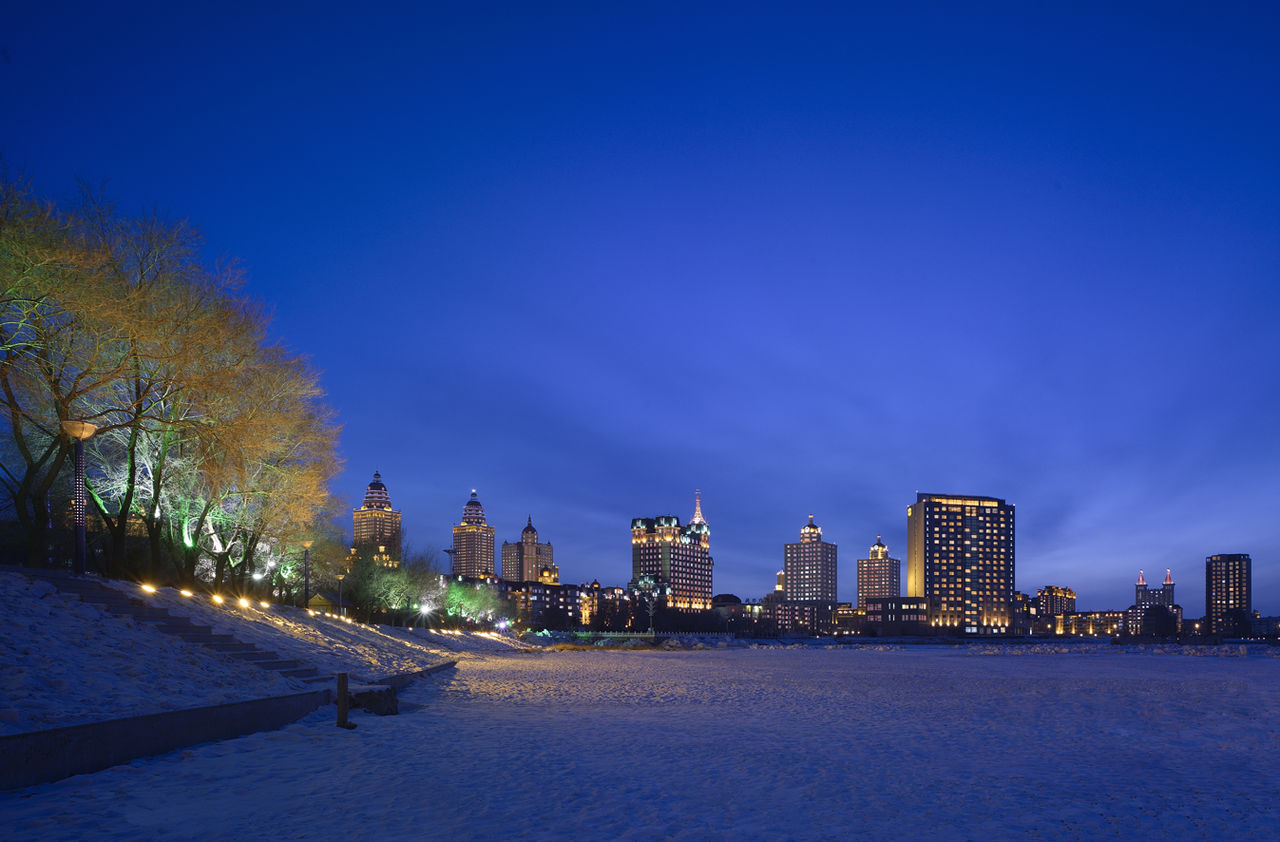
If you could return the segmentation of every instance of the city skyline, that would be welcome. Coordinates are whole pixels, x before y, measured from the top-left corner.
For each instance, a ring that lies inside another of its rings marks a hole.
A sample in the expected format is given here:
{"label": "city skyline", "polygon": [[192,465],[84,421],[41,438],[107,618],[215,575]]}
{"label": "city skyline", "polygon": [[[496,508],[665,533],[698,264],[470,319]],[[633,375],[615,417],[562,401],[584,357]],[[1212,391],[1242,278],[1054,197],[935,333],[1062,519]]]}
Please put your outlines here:
{"label": "city skyline", "polygon": [[[153,10],[127,3],[66,14],[35,6],[6,11],[0,95],[15,124],[0,143],[4,166],[50,198],[74,197],[76,180],[104,188],[122,209],[185,218],[206,233],[208,256],[240,258],[247,290],[275,312],[272,334],[314,361],[340,419],[346,470],[334,489],[354,509],[374,469],[390,482],[408,544],[443,551],[470,488],[478,489],[500,540],[513,541],[532,514],[566,581],[628,581],[627,525],[637,514],[687,516],[690,493],[699,487],[715,538],[714,590],[754,599],[769,591],[782,549],[811,512],[833,543],[865,548],[879,535],[903,558],[907,507],[919,492],[994,495],[1018,505],[1017,588],[1073,587],[1083,611],[1126,607],[1136,569],[1172,570],[1187,614],[1201,613],[1206,556],[1251,554],[1254,608],[1280,614],[1280,528],[1270,510],[1280,495],[1280,330],[1280,217],[1278,12],[1245,4],[1196,10],[1121,4],[1098,10],[993,5],[977,10],[927,4],[908,9],[724,6],[407,8],[359,18],[334,9]],[[851,560],[839,575],[841,601],[856,599]]]}
{"label": "city skyline", "polygon": [[[713,575],[713,594],[731,593],[746,601],[756,601],[773,592],[782,568],[781,564],[763,586],[739,591],[722,587],[714,577],[723,574],[722,565],[718,560]],[[857,572],[859,561],[846,559],[839,567],[844,569],[843,577],[838,575],[840,589],[837,595],[839,601],[857,605],[859,601]],[[1115,607],[1131,601],[1128,597],[1107,592],[1083,601],[1078,610],[1082,612],[1092,611],[1123,610]],[[1076,598],[1073,586],[1069,584],[1049,583],[1038,585],[1023,582],[1023,574],[1014,572],[1013,589],[1024,594],[1034,602],[1038,601],[1037,591],[1045,587],[1071,589],[1073,606]],[[625,578],[616,581],[585,569],[580,572],[571,572],[562,580],[569,584],[588,584],[595,579],[605,586],[616,586],[626,584]],[[1205,604],[1205,593],[1201,591],[1184,606],[1187,617],[1202,617]],[[694,512],[688,523],[707,523],[702,517],[700,489],[695,492]],[[443,552],[436,556],[436,563],[443,572],[451,570],[451,563],[447,555]],[[1195,576],[1186,576],[1181,581],[1185,592],[1193,592],[1200,573]],[[971,497],[975,495],[955,494],[929,495],[918,493],[916,497]],[[1166,587],[1173,585],[1172,568],[1166,567],[1164,580]],[[1199,572],[1209,555],[1218,556],[1223,554],[1211,553],[1197,560],[1194,568]],[[1138,586],[1144,586],[1144,568],[1139,568],[1136,575]],[[908,596],[906,579],[902,577],[899,592],[901,596]],[[1131,570],[1124,593],[1129,592],[1135,587]],[[532,515],[528,515],[521,536],[532,528]],[[1252,606],[1265,616],[1274,613],[1260,608],[1255,597]],[[883,535],[877,534],[872,550],[878,545],[884,549]],[[628,570],[632,571],[630,553],[632,545],[629,541],[625,547],[628,557]],[[670,514],[658,517],[671,517],[682,523],[686,520],[678,514]],[[809,523],[801,531],[815,527],[811,513]],[[798,545],[784,540],[783,549]],[[479,492],[473,490],[470,497],[473,501]],[[851,599],[844,596],[845,592],[852,592]],[[909,541],[904,537],[903,546],[907,546]],[[819,529],[819,541],[824,537]],[[631,530],[634,535],[634,518]],[[903,536],[909,531],[904,527]],[[616,565],[606,564],[607,569]],[[535,541],[538,533],[533,531]],[[886,559],[897,563],[897,559]],[[1003,505],[1005,501],[996,501]]]}

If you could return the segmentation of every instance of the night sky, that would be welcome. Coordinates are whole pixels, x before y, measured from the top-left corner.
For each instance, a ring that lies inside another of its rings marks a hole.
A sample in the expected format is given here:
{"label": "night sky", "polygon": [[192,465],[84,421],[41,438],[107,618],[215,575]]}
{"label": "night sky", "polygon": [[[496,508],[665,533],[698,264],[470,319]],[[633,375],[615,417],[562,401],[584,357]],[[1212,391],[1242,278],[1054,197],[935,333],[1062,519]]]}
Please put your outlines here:
{"label": "night sky", "polygon": [[630,573],[629,519],[692,512],[696,487],[712,530],[715,591],[760,598],[810,513],[840,550],[840,598],[854,599],[855,562],[880,535],[906,567],[906,510],[918,491],[993,495],[1017,504],[1017,587],[1074,586],[1081,610],[1128,607],[1139,567],[1156,583],[1171,566],[1187,616],[1202,615],[1204,556],[1227,551],[1253,555],[1256,609],[1280,614],[1280,14],[1273,4],[990,4],[714,4],[406,3],[402,5],[164,4],[10,3],[0,15],[0,155],[44,196],[71,200],[78,181],[104,183],[123,211],[186,218],[206,232],[210,258],[237,256],[248,272],[247,291],[274,306],[273,333],[314,361],[343,424],[344,471],[335,490],[355,506],[375,469],[381,471],[413,546],[442,549],[475,487],[500,541],[516,540],[528,514],[555,550],[563,581],[624,584]]}

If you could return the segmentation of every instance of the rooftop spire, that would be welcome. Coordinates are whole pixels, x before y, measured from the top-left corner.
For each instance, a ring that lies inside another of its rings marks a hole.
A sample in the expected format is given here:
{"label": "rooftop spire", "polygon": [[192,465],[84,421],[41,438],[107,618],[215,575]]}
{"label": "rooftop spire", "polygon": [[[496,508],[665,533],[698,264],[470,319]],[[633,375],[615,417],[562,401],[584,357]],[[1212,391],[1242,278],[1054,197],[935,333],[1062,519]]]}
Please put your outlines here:
{"label": "rooftop spire", "polygon": [[380,473],[375,471],[372,481],[368,484],[362,508],[371,509],[391,509],[391,504],[386,486],[382,481]]}
{"label": "rooftop spire", "polygon": [[695,511],[690,521],[691,524],[707,524],[702,514],[700,506],[700,489],[695,490]]}
{"label": "rooftop spire", "polygon": [[1166,571],[1166,576],[1163,583],[1169,585],[1174,584],[1171,574],[1171,569],[1167,568]]}
{"label": "rooftop spire", "polygon": [[1142,568],[1140,570],[1138,579],[1136,584],[1139,585],[1146,585],[1146,584]]}

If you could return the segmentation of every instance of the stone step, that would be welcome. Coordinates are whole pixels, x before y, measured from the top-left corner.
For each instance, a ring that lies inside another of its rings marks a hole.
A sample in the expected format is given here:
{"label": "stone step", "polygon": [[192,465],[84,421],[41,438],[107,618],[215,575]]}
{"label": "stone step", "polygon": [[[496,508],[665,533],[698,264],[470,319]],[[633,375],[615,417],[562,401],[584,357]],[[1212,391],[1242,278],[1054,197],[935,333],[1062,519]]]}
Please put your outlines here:
{"label": "stone step", "polygon": [[133,605],[132,601],[123,597],[119,597],[108,594],[80,593],[70,594],[76,596],[83,602],[98,605],[120,606],[120,607]]}
{"label": "stone step", "polygon": [[231,634],[206,634],[200,638],[200,644],[211,647],[224,644],[243,645],[247,646],[252,644],[240,644]]}
{"label": "stone step", "polygon": [[234,651],[226,653],[233,657],[248,661],[271,661],[279,659],[277,653],[259,650],[254,647],[248,650]]}
{"label": "stone step", "polygon": [[188,623],[187,624],[167,623],[156,626],[157,630],[167,634],[174,635],[186,638],[191,637],[207,638],[212,635],[212,627],[206,626],[200,626]]}
{"label": "stone step", "polygon": [[218,652],[234,656],[244,653],[258,653],[256,647],[252,644],[236,642],[232,640],[217,642],[206,644],[208,648]]}
{"label": "stone step", "polygon": [[154,623],[164,625],[170,624],[175,618],[166,611],[148,610],[146,611],[135,611],[127,612],[124,616],[131,616],[141,622]]}
{"label": "stone step", "polygon": [[289,677],[300,678],[308,678],[317,675],[318,671],[315,667],[300,667],[298,668],[282,670],[281,674]]}
{"label": "stone step", "polygon": [[196,636],[177,635],[179,639],[188,644],[195,646],[208,646],[209,642],[206,637]]}
{"label": "stone step", "polygon": [[312,684],[325,683],[333,681],[333,675],[319,674],[318,675],[302,678],[303,683]]}
{"label": "stone step", "polygon": [[78,596],[83,599],[118,601],[126,601],[130,599],[129,595],[111,588],[97,587],[68,587],[60,583],[53,583],[61,592]]}
{"label": "stone step", "polygon": [[274,660],[259,660],[251,662],[259,667],[275,671],[282,671],[297,668],[301,666],[301,662],[295,659],[278,659]]}

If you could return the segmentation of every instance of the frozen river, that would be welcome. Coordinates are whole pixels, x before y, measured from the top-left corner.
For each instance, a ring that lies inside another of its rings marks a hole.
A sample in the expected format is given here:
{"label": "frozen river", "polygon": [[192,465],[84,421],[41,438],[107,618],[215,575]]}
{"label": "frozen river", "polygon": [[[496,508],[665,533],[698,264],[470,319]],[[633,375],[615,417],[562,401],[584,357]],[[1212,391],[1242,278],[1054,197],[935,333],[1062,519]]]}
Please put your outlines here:
{"label": "frozen river", "polygon": [[360,716],[355,732],[333,728],[331,707],[283,730],[197,748],[42,787],[0,794],[0,820],[21,839],[742,839],[1127,839],[1274,838],[1280,823],[1280,658],[1138,654],[1099,648],[1080,654],[982,654],[1016,649],[906,647],[894,649],[625,652],[546,652],[477,658],[401,693],[402,716]]}

